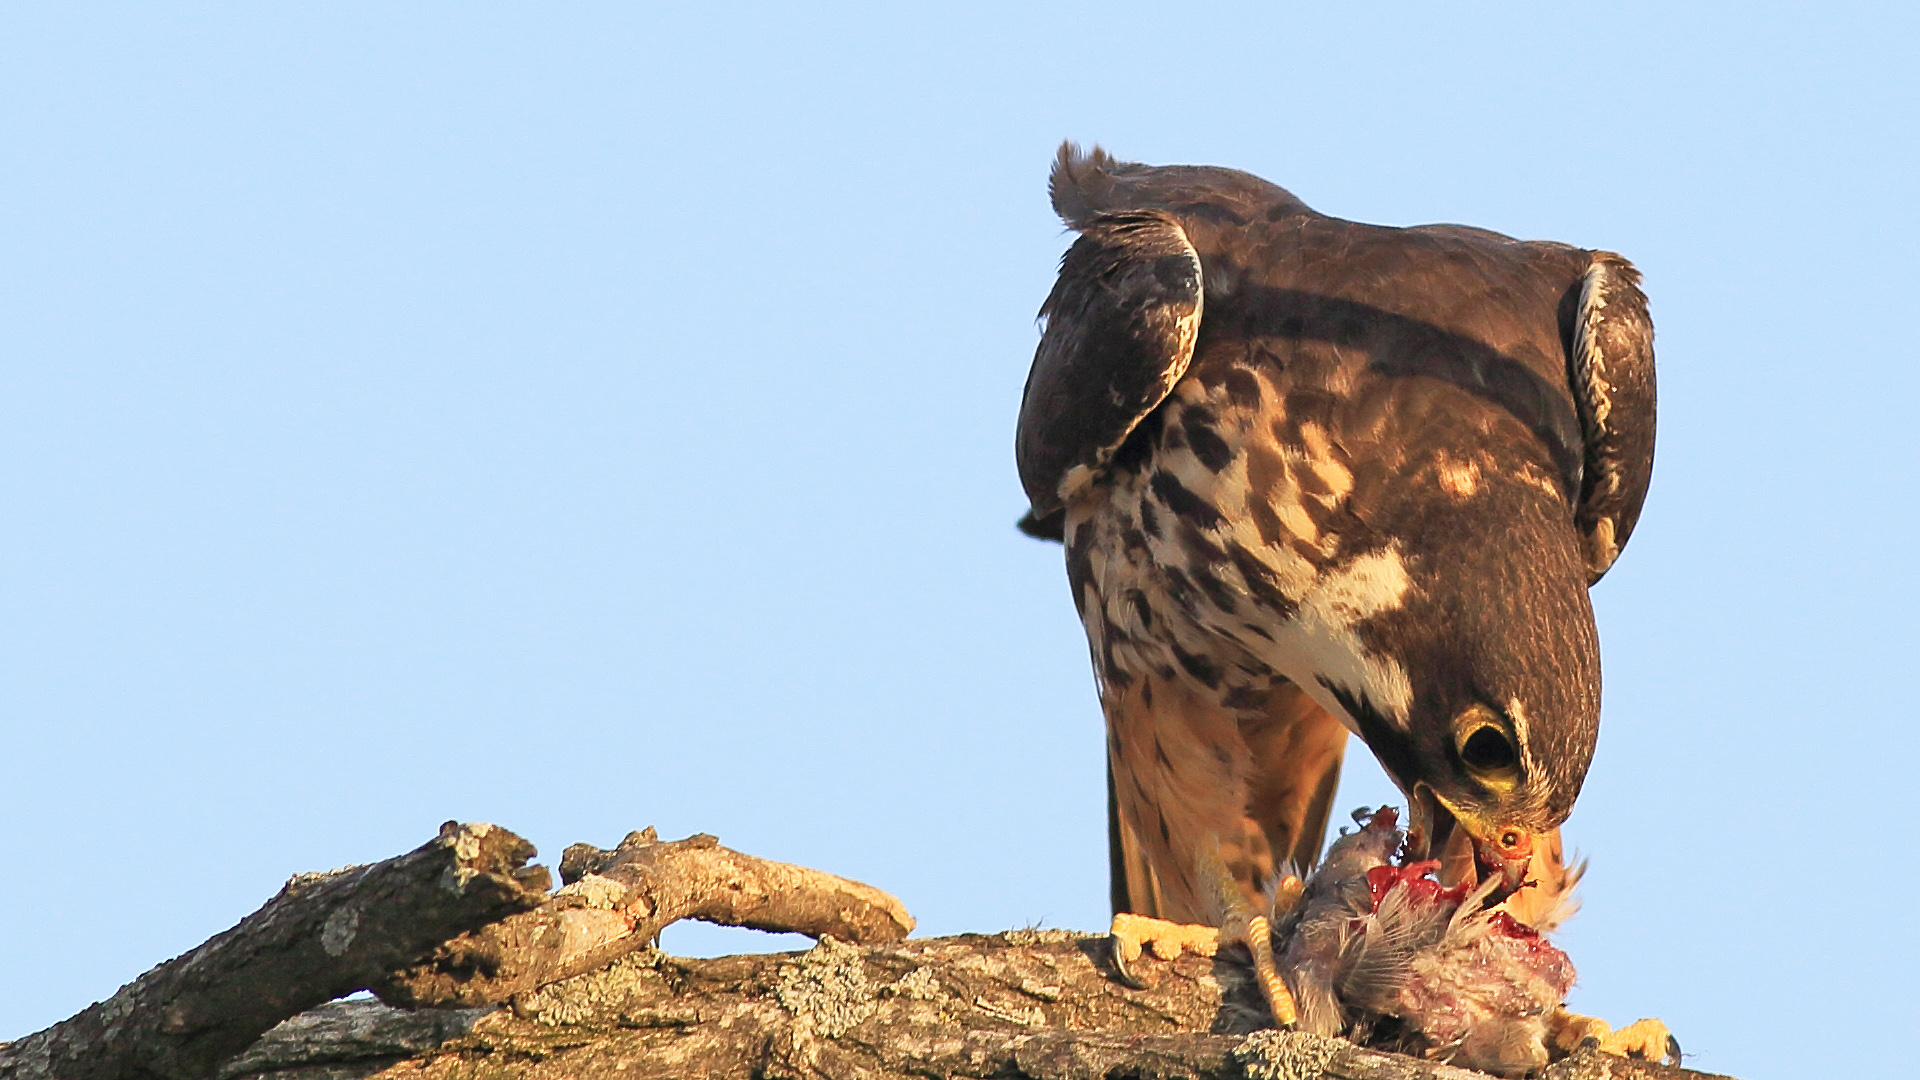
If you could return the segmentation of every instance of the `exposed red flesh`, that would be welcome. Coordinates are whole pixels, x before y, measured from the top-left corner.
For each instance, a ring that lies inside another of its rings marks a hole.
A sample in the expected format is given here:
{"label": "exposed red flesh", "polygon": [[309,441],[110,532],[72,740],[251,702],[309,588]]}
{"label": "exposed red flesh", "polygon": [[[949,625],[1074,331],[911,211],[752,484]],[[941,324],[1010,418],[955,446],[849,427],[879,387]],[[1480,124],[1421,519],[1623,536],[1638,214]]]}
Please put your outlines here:
{"label": "exposed red flesh", "polygon": [[1387,866],[1374,867],[1367,872],[1367,880],[1372,900],[1373,910],[1377,912],[1381,903],[1396,885],[1406,888],[1415,902],[1458,904],[1464,900],[1469,890],[1467,882],[1448,888],[1429,876],[1441,867],[1440,860],[1422,860],[1401,867]]}

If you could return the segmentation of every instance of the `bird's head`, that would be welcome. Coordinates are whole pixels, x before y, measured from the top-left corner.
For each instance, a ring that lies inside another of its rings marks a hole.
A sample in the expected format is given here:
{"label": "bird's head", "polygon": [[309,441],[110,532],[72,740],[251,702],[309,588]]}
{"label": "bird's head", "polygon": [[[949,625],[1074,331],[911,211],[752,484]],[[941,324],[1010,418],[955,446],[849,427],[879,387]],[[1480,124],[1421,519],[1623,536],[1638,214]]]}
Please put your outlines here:
{"label": "bird's head", "polygon": [[1592,757],[1601,713],[1598,639],[1576,540],[1562,510],[1547,504],[1535,513],[1509,503],[1483,514],[1462,513],[1432,529],[1402,533],[1426,538],[1421,546],[1401,549],[1406,583],[1399,603],[1375,612],[1354,640],[1372,656],[1373,688],[1324,683],[1409,801],[1409,845],[1415,858],[1441,858],[1449,876],[1499,877],[1502,895],[1523,885],[1537,836],[1560,826],[1574,806]]}
{"label": "bird's head", "polygon": [[1398,779],[1407,792],[1410,805],[1409,847],[1412,858],[1439,858],[1446,878],[1498,878],[1496,898],[1503,898],[1526,883],[1537,835],[1557,827],[1564,820],[1584,776],[1584,759],[1544,761],[1540,744],[1529,745],[1514,718],[1519,709],[1500,710],[1476,701],[1450,720],[1446,738],[1415,749],[1415,766]]}

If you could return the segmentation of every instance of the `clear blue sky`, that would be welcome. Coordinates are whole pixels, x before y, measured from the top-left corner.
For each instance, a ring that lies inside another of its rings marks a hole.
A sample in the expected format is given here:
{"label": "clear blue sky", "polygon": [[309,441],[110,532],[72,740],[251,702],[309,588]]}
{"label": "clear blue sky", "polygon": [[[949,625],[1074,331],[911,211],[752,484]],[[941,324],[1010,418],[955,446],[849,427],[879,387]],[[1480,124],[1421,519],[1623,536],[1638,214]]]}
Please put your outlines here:
{"label": "clear blue sky", "polygon": [[[1568,834],[1594,860],[1585,909],[1564,940],[1583,976],[1573,1004],[1616,1020],[1663,1016],[1704,1068],[1757,1077],[1893,1075],[1920,1020],[1908,979],[1920,956],[1904,917],[1913,897],[1916,449],[1920,24],[1908,6],[1171,5],[717,8],[442,4],[13,7],[0,15],[0,795],[12,873],[0,901],[0,1038],[54,1022],[252,911],[289,875],[406,851],[449,818],[497,821],[557,853],[649,824],[856,876],[902,895],[928,933],[1105,923],[1102,733],[1058,549],[1019,537],[1011,426],[1062,236],[1043,193],[1049,155],[1068,136],[1144,161],[1232,164],[1282,183],[1326,213],[1394,224],[1449,220],[1624,252],[1644,270],[1660,336],[1661,440],[1653,493],[1630,549],[1596,594],[1606,655],[1606,718],[1598,756]],[[686,951],[760,946],[744,932],[670,932]],[[1371,766],[1347,784],[1342,808],[1387,797]]]}

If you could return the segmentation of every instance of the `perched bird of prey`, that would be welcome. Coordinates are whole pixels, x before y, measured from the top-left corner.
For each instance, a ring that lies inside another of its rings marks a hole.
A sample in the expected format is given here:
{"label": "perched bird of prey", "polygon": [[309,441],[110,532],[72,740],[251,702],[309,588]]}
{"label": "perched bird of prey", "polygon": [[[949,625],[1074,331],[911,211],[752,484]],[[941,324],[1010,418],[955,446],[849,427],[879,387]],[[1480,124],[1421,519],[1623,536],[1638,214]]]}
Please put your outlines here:
{"label": "perched bird of prey", "polygon": [[1209,916],[1199,854],[1211,844],[1249,903],[1282,866],[1311,867],[1320,851],[1347,733],[1357,734],[1409,799],[1412,856],[1442,858],[1444,882],[1495,878],[1494,901],[1535,877],[1545,902],[1561,887],[1557,831],[1574,804],[1593,753],[1600,710],[1599,647],[1587,590],[1612,564],[1634,528],[1650,476],[1654,436],[1653,334],[1636,270],[1620,256],[1453,225],[1388,228],[1323,216],[1278,186],[1232,169],[1132,165],[1066,145],[1051,174],[1052,204],[1078,237],[1064,256],[1021,407],[1016,458],[1031,508],[1022,529],[1065,542],[1069,584],[1089,639],[1108,734],[1112,907],[1190,923]]}

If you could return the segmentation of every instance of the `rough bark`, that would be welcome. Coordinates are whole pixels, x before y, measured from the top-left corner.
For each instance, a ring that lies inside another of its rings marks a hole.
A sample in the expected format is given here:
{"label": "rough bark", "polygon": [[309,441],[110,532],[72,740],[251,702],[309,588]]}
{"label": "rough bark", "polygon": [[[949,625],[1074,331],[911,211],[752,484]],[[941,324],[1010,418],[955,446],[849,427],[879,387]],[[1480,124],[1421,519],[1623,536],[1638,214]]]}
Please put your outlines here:
{"label": "rough bark", "polygon": [[879,889],[808,868],[756,858],[720,846],[714,837],[702,833],[678,842],[661,842],[651,828],[630,834],[613,852],[578,843],[568,849],[562,863],[563,889],[538,910],[517,915],[446,943],[423,963],[395,973],[375,990],[386,1003],[408,1006],[473,1006],[504,1002],[549,984],[599,969],[653,941],[665,926],[682,918],[875,944],[902,940],[915,924],[900,901]]}
{"label": "rough bark", "polygon": [[0,1047],[0,1078],[7,1080],[144,1080],[205,1078],[287,1017],[375,984],[393,969],[416,961],[445,939],[543,902],[550,883],[546,868],[526,865],[535,848],[510,832],[489,825],[446,823],[437,838],[407,855],[360,867],[296,876],[267,904],[232,928],[185,954],[154,969],[106,1000],[44,1031]]}
{"label": "rough bark", "polygon": [[[1269,1022],[1243,958],[1146,960],[1150,989],[1130,990],[1115,981],[1104,938],[1058,931],[1018,931],[860,947],[827,938],[808,953],[688,960],[648,950],[627,955],[606,968],[516,998],[513,1007],[464,1016],[462,1033],[429,1050],[395,1051],[422,1016],[362,1002],[367,1030],[387,1028],[356,1061],[337,1035],[308,1051],[298,1023],[282,1028],[227,1074],[232,1080],[449,1080],[476,1076],[512,1080],[619,1076],[626,1080],[792,1078],[1093,1080],[1097,1078],[1334,1078],[1338,1080],[1486,1080],[1482,1075],[1435,1062],[1366,1050],[1342,1041],[1261,1029]],[[1585,1051],[1550,1068],[1546,1080],[1699,1080],[1704,1074]]]}
{"label": "rough bark", "polygon": [[[65,1023],[0,1049],[0,1080],[194,1078],[269,1080],[628,1078],[1031,1078],[1336,1078],[1340,1080],[1478,1080],[1480,1074],[1317,1037],[1273,1031],[1244,957],[1142,959],[1143,990],[1117,981],[1105,937],[1047,930],[902,942],[913,922],[893,897],[854,882],[729,851],[704,834],[671,844],[637,832],[611,853],[577,844],[562,863],[568,886],[548,899],[544,869],[524,866],[533,849],[505,830],[448,824],[436,842],[378,865],[297,878],[253,917]],[[644,947],[662,926],[680,917],[815,935],[820,943],[806,953],[681,960]],[[1585,1051],[1548,1069],[1547,1080],[1680,1080],[1704,1075]],[[362,987],[380,987],[392,1000],[445,1003],[510,1001],[510,1007],[406,1010],[370,1001],[332,1002],[253,1038],[276,1020]]]}

